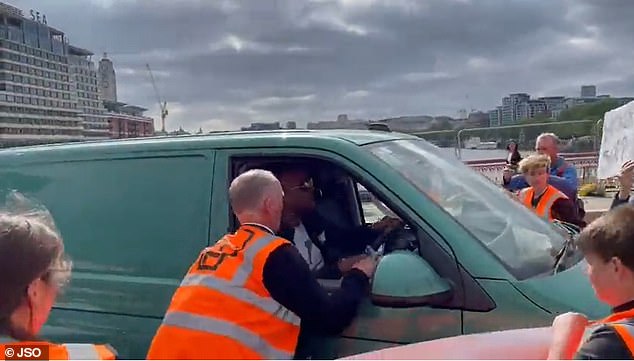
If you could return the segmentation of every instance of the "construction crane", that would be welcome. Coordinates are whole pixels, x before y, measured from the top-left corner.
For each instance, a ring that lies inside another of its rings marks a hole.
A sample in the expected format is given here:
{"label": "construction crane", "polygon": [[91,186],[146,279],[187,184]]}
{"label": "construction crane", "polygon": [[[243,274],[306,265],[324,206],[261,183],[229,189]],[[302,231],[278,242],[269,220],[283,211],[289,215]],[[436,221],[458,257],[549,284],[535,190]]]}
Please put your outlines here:
{"label": "construction crane", "polygon": [[164,135],[165,133],[165,119],[168,114],[167,106],[167,102],[162,100],[160,94],[156,85],[154,77],[149,64],[146,64],[151,80],[155,93],[157,97],[161,115],[161,130]]}

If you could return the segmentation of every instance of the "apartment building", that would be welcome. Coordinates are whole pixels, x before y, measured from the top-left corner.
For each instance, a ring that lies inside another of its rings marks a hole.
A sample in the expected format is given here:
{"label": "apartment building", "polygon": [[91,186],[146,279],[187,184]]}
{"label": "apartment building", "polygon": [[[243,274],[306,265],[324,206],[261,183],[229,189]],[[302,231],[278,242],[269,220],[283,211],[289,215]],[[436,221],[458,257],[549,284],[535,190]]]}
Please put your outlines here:
{"label": "apartment building", "polygon": [[26,18],[20,10],[9,5],[0,3],[0,147],[74,141],[79,141],[83,139],[82,119],[76,103],[72,99],[74,95],[71,86],[71,74],[66,51],[66,41],[64,33],[49,26],[40,19]]}
{"label": "apartment building", "polygon": [[83,122],[83,135],[86,140],[108,139],[110,135],[108,120],[104,106],[100,99],[97,77],[97,72],[92,57],[94,55],[91,51],[77,47],[68,45],[68,57],[71,73],[71,88],[73,96],[73,100],[81,111],[81,115]]}

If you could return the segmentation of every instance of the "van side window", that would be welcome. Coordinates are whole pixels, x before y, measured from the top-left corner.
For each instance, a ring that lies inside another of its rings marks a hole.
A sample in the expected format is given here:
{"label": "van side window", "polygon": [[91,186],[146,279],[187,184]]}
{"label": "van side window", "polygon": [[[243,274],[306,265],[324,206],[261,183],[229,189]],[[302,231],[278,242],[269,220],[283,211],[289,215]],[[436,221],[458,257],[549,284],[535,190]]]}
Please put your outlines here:
{"label": "van side window", "polygon": [[382,202],[373,194],[369,191],[361,184],[357,182],[356,186],[361,204],[362,208],[362,212],[365,223],[373,223],[378,221],[386,217],[393,217],[398,218],[398,216],[392,211]]}
{"label": "van side window", "polygon": [[[285,165],[294,170],[299,164],[313,188],[314,210],[302,216],[300,228],[290,229],[284,227],[277,233],[293,242],[298,240],[297,232],[304,232],[302,226],[306,229],[307,235],[317,244],[327,249],[322,253],[329,253],[331,247],[337,249],[332,252],[341,257],[347,257],[369,252],[367,246],[373,247],[375,251],[385,250],[380,244],[384,238],[374,224],[380,221],[386,216],[401,219],[382,202],[357,182],[352,174],[339,165],[325,160],[297,157],[285,157],[281,159],[262,158],[237,160],[232,167],[235,171],[234,177],[248,169],[259,168],[271,170],[278,174],[283,173]],[[408,234],[398,238],[403,242],[397,247],[417,251],[416,233],[406,224],[402,230]],[[288,189],[285,197],[292,197],[293,189]],[[394,250],[395,243],[391,243],[388,247],[390,251]]]}

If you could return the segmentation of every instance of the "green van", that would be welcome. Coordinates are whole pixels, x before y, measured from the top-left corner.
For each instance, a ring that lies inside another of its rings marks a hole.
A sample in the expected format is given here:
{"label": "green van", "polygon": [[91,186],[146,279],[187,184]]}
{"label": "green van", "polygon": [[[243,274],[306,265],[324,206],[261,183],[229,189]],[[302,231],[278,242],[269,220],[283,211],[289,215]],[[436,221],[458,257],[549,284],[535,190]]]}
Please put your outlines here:
{"label": "green van", "polygon": [[[340,336],[303,335],[297,353],[302,357],[329,359],[407,343],[478,332],[548,325],[557,313],[574,310],[594,318],[606,315],[610,310],[597,301],[584,273],[584,261],[567,234],[537,218],[487,179],[418,137],[382,131],[294,131],[230,132],[210,135],[146,138],[15,148],[0,151],[0,190],[17,190],[44,203],[54,216],[74,264],[73,280],[53,310],[42,336],[54,341],[110,343],[117,348],[122,358],[143,358],[177,285],[201,249],[238,227],[228,205],[227,188],[233,177],[247,169],[283,162],[301,162],[312,167],[315,184],[320,190],[318,210],[341,225],[358,226],[387,213],[400,217],[406,226],[375,242],[386,252],[376,271],[371,293],[353,324]],[[338,283],[324,279],[324,286],[336,288]]]}

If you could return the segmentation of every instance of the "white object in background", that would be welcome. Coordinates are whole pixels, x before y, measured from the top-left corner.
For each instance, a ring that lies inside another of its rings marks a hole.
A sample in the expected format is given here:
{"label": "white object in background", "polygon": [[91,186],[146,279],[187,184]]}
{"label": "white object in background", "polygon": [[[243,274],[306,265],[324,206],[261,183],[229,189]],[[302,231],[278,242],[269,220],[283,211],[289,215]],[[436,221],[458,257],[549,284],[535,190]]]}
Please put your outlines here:
{"label": "white object in background", "polygon": [[634,159],[634,100],[620,107],[605,113],[603,124],[603,132],[601,146],[599,153],[597,176],[600,179],[606,179],[617,175],[623,163],[628,160]]}
{"label": "white object in background", "polygon": [[441,360],[459,359],[464,360],[490,360],[494,359],[511,360],[545,360],[547,357],[552,335],[550,326],[542,328],[531,328],[465,335],[458,336],[393,347],[347,357],[342,359],[351,360],[426,360],[430,359]]}

